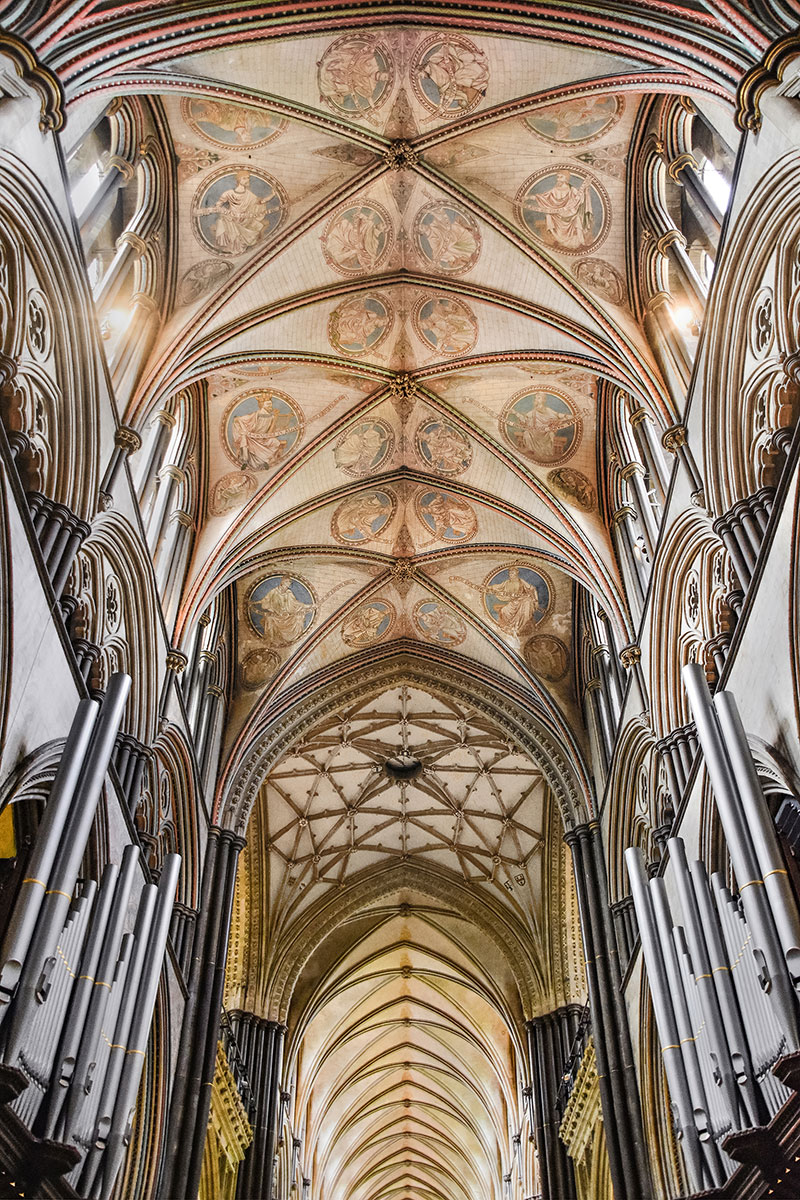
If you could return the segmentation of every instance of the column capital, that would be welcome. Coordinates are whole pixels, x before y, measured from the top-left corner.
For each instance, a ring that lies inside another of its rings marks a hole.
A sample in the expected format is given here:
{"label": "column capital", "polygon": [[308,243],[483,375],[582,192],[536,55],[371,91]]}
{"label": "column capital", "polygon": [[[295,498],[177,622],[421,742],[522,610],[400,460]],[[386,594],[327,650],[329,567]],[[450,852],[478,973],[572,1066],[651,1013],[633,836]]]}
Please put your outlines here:
{"label": "column capital", "polygon": [[649,419],[649,415],[647,411],[644,407],[640,406],[630,414],[629,419],[631,426],[635,427]]}
{"label": "column capital", "polygon": [[686,445],[688,440],[688,433],[685,425],[679,423],[672,426],[665,431],[662,436],[662,444],[665,449],[671,453],[677,453],[678,449]]}
{"label": "column capital", "polygon": [[138,432],[129,426],[125,425],[120,425],[115,432],[114,439],[115,446],[128,454],[134,453],[140,449],[142,444],[141,438]]}
{"label": "column capital", "polygon": [[643,476],[645,472],[644,466],[639,461],[633,461],[624,466],[620,471],[620,476],[623,480],[627,480],[634,475],[639,475]]}
{"label": "column capital", "polygon": [[166,664],[167,670],[174,672],[176,674],[181,674],[185,669],[188,664],[188,657],[182,652],[173,648],[168,651],[166,659]]}
{"label": "column capital", "polygon": [[641,663],[641,648],[637,645],[631,644],[620,650],[620,660],[624,668],[627,670]]}
{"label": "column capital", "polygon": [[614,525],[619,525],[627,518],[636,516],[635,510],[629,505],[623,505],[612,514],[612,521]]}

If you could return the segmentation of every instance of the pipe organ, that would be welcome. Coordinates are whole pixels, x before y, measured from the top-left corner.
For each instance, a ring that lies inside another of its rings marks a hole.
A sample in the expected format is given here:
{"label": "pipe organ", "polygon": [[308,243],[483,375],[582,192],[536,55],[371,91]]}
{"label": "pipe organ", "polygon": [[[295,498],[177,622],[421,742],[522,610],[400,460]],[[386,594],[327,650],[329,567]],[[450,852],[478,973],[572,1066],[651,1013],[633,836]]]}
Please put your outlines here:
{"label": "pipe organ", "polygon": [[113,675],[101,705],[92,699],[80,702],[62,754],[0,954],[0,1058],[7,1071],[16,1072],[19,1091],[12,1108],[37,1135],[72,1147],[74,1164],[66,1178],[79,1196],[105,1200],[111,1193],[127,1149],[166,947],[181,859],[176,853],[165,856],[158,884],[146,883],[134,895],[140,848],[127,844],[120,864],[108,863],[99,882],[79,875],[131,683],[122,673]]}
{"label": "pipe organ", "polygon": [[721,1186],[738,1164],[725,1151],[726,1137],[768,1123],[791,1093],[771,1071],[781,1057],[800,1048],[799,972],[800,921],[772,819],[765,801],[733,695],[724,690],[711,697],[701,666],[693,663],[684,668],[684,679],[736,881],[733,891],[720,873],[708,874],[702,861],[688,862],[683,839],[674,836],[667,842],[668,864],[664,873],[649,879],[640,849],[629,846],[625,855],[672,1107],[674,1125],[694,1192]]}

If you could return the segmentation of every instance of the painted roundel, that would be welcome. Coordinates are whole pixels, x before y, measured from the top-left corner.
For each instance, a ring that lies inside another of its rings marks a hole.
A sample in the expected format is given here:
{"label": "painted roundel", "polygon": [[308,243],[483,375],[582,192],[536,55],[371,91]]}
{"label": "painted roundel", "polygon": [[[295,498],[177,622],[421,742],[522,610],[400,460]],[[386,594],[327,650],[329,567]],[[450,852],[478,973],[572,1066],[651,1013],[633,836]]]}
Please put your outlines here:
{"label": "painted roundel", "polygon": [[544,245],[565,254],[589,254],[604,241],[608,233],[610,222],[610,203],[604,187],[595,177],[581,168],[569,164],[542,169],[528,178],[518,193],[516,200],[517,217],[523,227]]}
{"label": "painted roundel", "polygon": [[440,419],[431,419],[420,424],[415,435],[415,447],[417,455],[428,468],[444,474],[459,474],[468,468],[472,460],[472,446],[465,434],[448,422]]}
{"label": "painted roundel", "polygon": [[416,215],[413,231],[416,248],[426,263],[435,270],[452,275],[462,274],[476,264],[481,249],[481,236],[477,221],[471,214],[457,205],[447,202],[434,202],[423,207]]}
{"label": "painted roundel", "polygon": [[259,147],[276,138],[286,129],[288,123],[285,119],[263,110],[211,97],[193,97],[182,99],[182,114],[187,124],[199,134],[216,145],[226,148],[244,147],[249,148]]}
{"label": "painted roundel", "polygon": [[193,201],[192,214],[195,235],[203,245],[222,255],[238,256],[266,241],[277,229],[282,222],[287,210],[287,201],[281,185],[262,172],[236,165],[230,165],[220,169],[198,190]]}
{"label": "painted roundel", "polygon": [[368,294],[347,299],[332,312],[328,325],[328,338],[333,348],[347,355],[356,356],[363,355],[377,348],[391,329],[395,313],[385,296],[378,294]]}
{"label": "painted roundel", "polygon": [[377,269],[388,253],[393,240],[391,219],[384,208],[372,201],[364,200],[348,204],[333,215],[322,236],[322,247],[326,261],[331,268],[345,276],[357,276]]}
{"label": "painted roundel", "polygon": [[375,471],[388,459],[394,448],[394,435],[388,424],[380,420],[364,420],[357,423],[343,434],[334,448],[334,460],[338,468],[353,476],[362,476]]}
{"label": "painted roundel", "polygon": [[552,592],[549,583],[542,574],[531,568],[513,564],[492,573],[485,582],[483,588],[483,601],[487,613],[504,634],[519,640],[528,634],[542,621],[549,611],[552,603]]}
{"label": "painted roundel", "polygon": [[466,637],[467,630],[460,616],[446,605],[436,600],[425,600],[417,603],[413,611],[413,622],[419,634],[426,640],[440,646],[454,647],[462,643]]}
{"label": "painted roundel", "polygon": [[523,650],[523,656],[527,664],[535,674],[550,682],[557,682],[564,678],[569,666],[569,653],[566,645],[560,638],[547,634],[537,634],[526,641]]}
{"label": "painted roundel", "polygon": [[589,95],[544,106],[524,118],[526,124],[533,132],[546,141],[567,145],[591,142],[605,134],[618,122],[624,111],[624,97],[615,95]]}
{"label": "painted roundel", "polygon": [[475,512],[470,504],[462,498],[448,491],[420,489],[415,496],[415,509],[419,519],[433,538],[458,543],[469,541],[476,533],[478,524]]}
{"label": "painted roundel", "polygon": [[449,357],[462,355],[474,348],[478,335],[478,326],[476,317],[466,303],[454,297],[439,296],[428,299],[422,298],[417,304],[413,313],[413,326],[419,338],[428,348],[439,354]]}
{"label": "painted roundel", "polygon": [[318,86],[321,98],[331,109],[346,116],[354,117],[370,114],[384,103],[391,91],[394,74],[392,60],[385,42],[377,37],[366,35],[347,35],[333,42],[325,52],[317,65]]}
{"label": "painted roundel", "polygon": [[395,495],[387,489],[360,493],[343,501],[334,512],[331,524],[331,531],[335,539],[343,544],[357,545],[365,543],[377,537],[390,523],[396,509],[397,503]]}
{"label": "painted roundel", "polygon": [[244,470],[266,470],[277,464],[296,444],[302,435],[304,424],[302,414],[290,396],[273,389],[257,388],[238,397],[228,408],[223,416],[221,429],[223,445],[227,455]]}
{"label": "painted roundel", "polygon": [[276,574],[257,582],[249,591],[246,601],[246,615],[253,631],[267,643],[273,646],[286,646],[295,642],[310,628],[316,614],[317,602],[312,589],[299,578],[287,575]]}
{"label": "painted roundel", "polygon": [[569,467],[561,467],[548,473],[547,478],[548,483],[556,495],[567,503],[573,505],[582,511],[588,513],[595,511],[597,505],[595,488],[590,481],[584,474]]}
{"label": "painted roundel", "polygon": [[569,459],[579,447],[581,439],[582,421],[571,401],[563,394],[548,388],[534,391],[523,391],[515,395],[507,405],[500,419],[500,430],[504,438],[513,448],[540,465],[553,466]]}
{"label": "painted roundel", "polygon": [[342,637],[345,643],[355,648],[362,648],[376,643],[384,638],[390,631],[395,622],[396,614],[394,607],[389,601],[381,599],[368,600],[358,607],[344,622],[342,628]]}
{"label": "painted roundel", "polygon": [[240,668],[240,679],[244,690],[253,691],[264,686],[277,669],[280,663],[280,657],[275,651],[268,648],[258,648],[248,653],[242,661]]}
{"label": "painted roundel", "polygon": [[487,57],[472,41],[458,35],[441,35],[437,34],[423,42],[417,50],[411,68],[411,81],[416,96],[423,106],[438,119],[453,119],[471,112],[485,96],[489,81],[489,67]]}

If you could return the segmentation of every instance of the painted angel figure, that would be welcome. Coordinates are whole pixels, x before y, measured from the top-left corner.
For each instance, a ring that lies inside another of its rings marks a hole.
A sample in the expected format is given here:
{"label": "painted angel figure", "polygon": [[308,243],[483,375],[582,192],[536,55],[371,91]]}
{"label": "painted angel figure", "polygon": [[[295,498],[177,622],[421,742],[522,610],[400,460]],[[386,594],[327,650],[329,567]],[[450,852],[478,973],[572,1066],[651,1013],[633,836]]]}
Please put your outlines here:
{"label": "painted angel figure", "polygon": [[265,228],[267,200],[259,197],[250,189],[250,172],[244,171],[236,174],[236,187],[223,192],[216,204],[198,209],[198,215],[218,214],[213,227],[214,238],[219,249],[227,253],[237,255],[254,246],[263,238]]}
{"label": "painted angel figure", "polygon": [[589,183],[583,181],[579,187],[570,183],[570,171],[558,171],[555,185],[547,191],[529,194],[525,202],[526,209],[533,213],[545,215],[546,230],[556,244],[566,249],[575,250],[587,247],[594,241],[594,217]]}

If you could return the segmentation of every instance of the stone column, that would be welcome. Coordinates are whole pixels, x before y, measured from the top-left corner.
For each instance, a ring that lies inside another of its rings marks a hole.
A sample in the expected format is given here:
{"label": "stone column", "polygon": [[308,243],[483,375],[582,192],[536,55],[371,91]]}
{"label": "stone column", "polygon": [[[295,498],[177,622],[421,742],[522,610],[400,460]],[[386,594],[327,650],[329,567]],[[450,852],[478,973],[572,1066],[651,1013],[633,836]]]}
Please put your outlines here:
{"label": "stone column", "polygon": [[703,481],[693,455],[688,445],[688,434],[685,424],[675,424],[665,431],[662,438],[662,443],[665,449],[676,456],[685,468],[691,484],[691,498],[696,507],[704,508],[706,501]]}
{"label": "stone column", "polygon": [[159,714],[163,716],[166,712],[176,677],[185,670],[187,663],[186,655],[174,648],[168,651],[166,659],[166,676],[159,706]]}
{"label": "stone column", "polygon": [[166,409],[161,409],[155,414],[152,424],[153,433],[151,437],[146,460],[139,483],[139,501],[143,519],[145,521],[148,508],[152,502],[162,461],[167,450],[172,432],[176,424],[176,417]]}
{"label": "stone column", "polygon": [[650,560],[652,561],[658,537],[658,528],[648,494],[644,482],[644,469],[639,462],[630,462],[619,472],[628,485],[633,506],[638,513],[640,527],[644,536]]}
{"label": "stone column", "polygon": [[557,1103],[561,1079],[581,1010],[573,1005],[533,1019],[526,1024],[534,1117],[534,1135],[538,1153],[542,1200],[575,1200],[576,1192],[573,1165],[559,1136],[560,1116]]}
{"label": "stone column", "polygon": [[113,488],[125,458],[129,455],[138,451],[142,444],[139,434],[133,429],[124,425],[120,425],[115,432],[114,441],[114,449],[99,489],[99,505],[104,510],[110,508],[113,502],[112,497]]}
{"label": "stone column", "polygon": [[641,1107],[629,1030],[621,990],[621,975],[615,935],[610,911],[604,860],[599,828],[595,821],[567,831],[565,838],[572,852],[585,957],[588,988],[602,1110],[615,1200],[642,1200],[652,1194],[642,1126]]}

